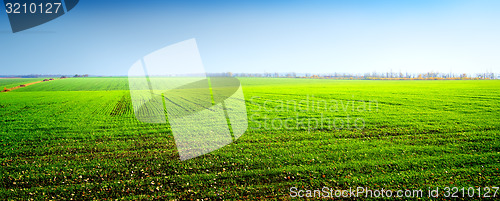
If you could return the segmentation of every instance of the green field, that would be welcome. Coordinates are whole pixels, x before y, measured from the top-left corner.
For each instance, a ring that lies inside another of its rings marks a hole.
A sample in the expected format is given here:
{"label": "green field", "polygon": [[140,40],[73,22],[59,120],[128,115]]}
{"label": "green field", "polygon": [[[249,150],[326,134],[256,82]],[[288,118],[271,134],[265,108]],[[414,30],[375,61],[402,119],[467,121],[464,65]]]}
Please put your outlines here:
{"label": "green field", "polygon": [[[168,124],[146,124],[136,120],[131,103],[127,78],[70,78],[41,83],[0,94],[0,130],[1,164],[0,199],[108,199],[123,198],[132,200],[157,198],[172,199],[208,198],[213,199],[259,199],[268,198],[289,199],[291,187],[315,190],[325,186],[334,189],[346,189],[360,187],[397,190],[454,187],[491,187],[500,185],[500,108],[500,80],[432,81],[385,81],[267,78],[240,78],[245,96],[250,128],[235,142],[213,152],[190,160],[180,161],[173,136]],[[335,120],[336,124],[321,125],[321,118]]]}
{"label": "green field", "polygon": [[9,89],[10,88],[18,86],[22,84],[24,84],[43,80],[43,78],[2,78],[4,79],[0,79],[0,91],[4,89],[5,88]]}

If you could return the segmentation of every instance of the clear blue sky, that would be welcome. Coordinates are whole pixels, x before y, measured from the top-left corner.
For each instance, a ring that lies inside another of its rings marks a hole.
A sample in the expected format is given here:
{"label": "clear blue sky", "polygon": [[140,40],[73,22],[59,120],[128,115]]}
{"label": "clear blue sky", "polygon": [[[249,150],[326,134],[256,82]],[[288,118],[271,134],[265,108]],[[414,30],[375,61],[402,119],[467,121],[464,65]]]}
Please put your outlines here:
{"label": "clear blue sky", "polygon": [[136,60],[162,47],[191,38],[196,38],[205,67],[210,72],[278,72],[321,73],[344,72],[348,73],[381,72],[392,70],[396,72],[424,72],[431,71],[472,73],[490,71],[500,74],[500,0],[407,0],[352,0],[334,1],[330,0],[276,1],[162,1],[158,0],[144,1],[128,1],[124,0],[94,1],[82,0],[73,10],[60,18],[29,30],[15,34],[11,33],[6,12],[0,12],[0,74],[65,74],[126,75],[129,68]]}

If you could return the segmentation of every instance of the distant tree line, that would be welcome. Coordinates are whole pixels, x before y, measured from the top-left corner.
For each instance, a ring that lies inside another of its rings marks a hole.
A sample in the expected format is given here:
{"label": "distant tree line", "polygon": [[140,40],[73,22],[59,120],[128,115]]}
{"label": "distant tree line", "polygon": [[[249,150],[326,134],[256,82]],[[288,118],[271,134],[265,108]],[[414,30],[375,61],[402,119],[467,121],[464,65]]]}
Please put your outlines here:
{"label": "distant tree line", "polygon": [[271,73],[233,73],[229,72],[227,73],[220,73],[219,75],[231,76],[238,77],[261,77],[284,78],[299,78],[322,79],[345,79],[368,80],[457,80],[480,79],[500,79],[500,74],[490,73],[491,72],[484,73],[470,74],[462,73],[458,74],[454,73],[447,73],[431,72],[415,74],[416,73],[406,73],[398,72],[400,73],[388,72],[378,73],[376,72],[360,74],[343,73],[317,74],[312,74],[308,73],[302,74],[298,74],[294,72],[286,73],[277,73],[279,72]]}
{"label": "distant tree line", "polygon": [[81,74],[83,75],[75,74],[74,76],[70,75],[52,74],[32,74],[28,75],[0,75],[0,77],[11,78],[39,78],[56,77],[65,77],[63,78],[72,77],[89,77],[89,75],[87,74]]}

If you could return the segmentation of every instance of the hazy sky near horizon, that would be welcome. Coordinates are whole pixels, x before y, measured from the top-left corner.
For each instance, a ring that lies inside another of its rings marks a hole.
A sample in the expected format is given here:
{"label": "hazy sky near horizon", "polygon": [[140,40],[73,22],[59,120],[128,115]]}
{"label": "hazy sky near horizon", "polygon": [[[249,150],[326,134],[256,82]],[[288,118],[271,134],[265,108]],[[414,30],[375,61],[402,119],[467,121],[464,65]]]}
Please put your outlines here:
{"label": "hazy sky near horizon", "polygon": [[231,1],[227,0],[205,1],[163,1],[159,0],[143,1],[112,0],[108,1],[88,1],[82,0],[73,10],[57,19],[29,30],[17,33],[11,32],[7,14],[0,11],[0,74],[66,74],[125,75],[134,62],[153,51],[184,40],[195,38],[207,72],[243,72],[254,73],[273,72],[328,73],[338,72],[353,73],[398,71],[411,73],[432,71],[462,73],[476,73],[490,71],[500,74],[500,0],[411,0],[407,1],[387,0],[351,0],[331,1],[327,0]]}

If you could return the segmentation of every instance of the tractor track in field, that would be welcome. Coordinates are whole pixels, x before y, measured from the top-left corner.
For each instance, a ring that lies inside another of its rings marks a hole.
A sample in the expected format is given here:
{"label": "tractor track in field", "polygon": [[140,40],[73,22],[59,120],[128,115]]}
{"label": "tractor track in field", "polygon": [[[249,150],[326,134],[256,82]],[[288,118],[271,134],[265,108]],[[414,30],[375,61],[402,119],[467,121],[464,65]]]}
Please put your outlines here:
{"label": "tractor track in field", "polygon": [[55,79],[51,80],[45,80],[29,83],[25,84],[21,84],[21,85],[6,89],[5,89],[1,91],[0,92],[7,92],[12,91],[18,89],[22,87],[25,87],[36,84],[43,82],[54,81]]}

